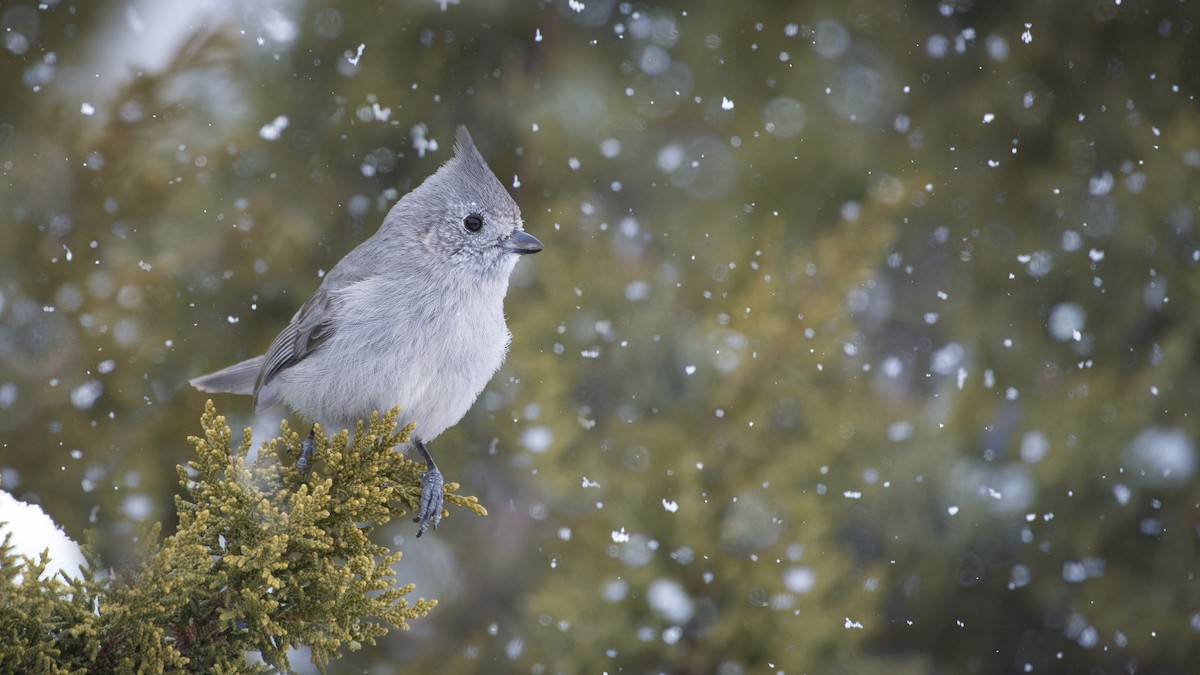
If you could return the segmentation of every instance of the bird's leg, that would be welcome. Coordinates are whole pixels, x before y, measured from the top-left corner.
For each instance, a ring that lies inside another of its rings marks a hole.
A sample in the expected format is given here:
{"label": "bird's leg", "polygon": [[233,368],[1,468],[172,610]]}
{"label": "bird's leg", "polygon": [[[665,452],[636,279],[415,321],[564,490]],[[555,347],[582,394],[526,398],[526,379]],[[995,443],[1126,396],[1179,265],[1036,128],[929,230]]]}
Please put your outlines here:
{"label": "bird's leg", "polygon": [[311,470],[310,465],[311,459],[316,449],[315,436],[315,423],[301,445],[301,452],[297,462],[297,470],[300,472],[301,476],[306,478]]}
{"label": "bird's leg", "polygon": [[442,516],[444,496],[443,491],[444,479],[423,441],[414,438],[413,444],[426,462],[427,470],[420,475],[420,480],[422,491],[417,514],[413,521],[419,523],[419,530],[416,536],[420,537],[427,529],[431,522],[435,531]]}

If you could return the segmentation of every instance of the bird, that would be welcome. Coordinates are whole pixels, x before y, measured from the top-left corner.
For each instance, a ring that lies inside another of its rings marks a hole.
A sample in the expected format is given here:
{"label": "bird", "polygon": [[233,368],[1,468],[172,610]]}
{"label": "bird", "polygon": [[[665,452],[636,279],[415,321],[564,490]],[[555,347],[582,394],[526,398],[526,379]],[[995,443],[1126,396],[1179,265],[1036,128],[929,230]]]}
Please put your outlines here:
{"label": "bird", "polygon": [[[510,277],[519,258],[543,250],[543,243],[524,229],[519,207],[489,167],[464,126],[458,126],[453,156],[391,208],[377,231],[338,261],[263,354],[189,381],[202,392],[252,395],[254,412],[261,413],[280,405],[324,428],[351,428],[375,412],[400,407],[399,424],[416,423],[409,440],[427,466],[420,479],[422,492],[414,522],[419,523],[418,538],[441,521],[444,479],[426,444],[460,421],[504,361],[512,338],[505,321],[504,304]],[[304,443],[299,464],[303,472],[315,446],[314,426]]]}

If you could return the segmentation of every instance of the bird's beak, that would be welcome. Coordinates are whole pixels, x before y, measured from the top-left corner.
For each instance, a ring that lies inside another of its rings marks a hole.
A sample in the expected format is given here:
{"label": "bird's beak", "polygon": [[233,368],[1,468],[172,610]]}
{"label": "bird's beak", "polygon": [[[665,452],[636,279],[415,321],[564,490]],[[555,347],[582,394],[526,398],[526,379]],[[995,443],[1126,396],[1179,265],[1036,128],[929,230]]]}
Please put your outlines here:
{"label": "bird's beak", "polygon": [[521,230],[516,230],[509,238],[501,242],[501,248],[508,252],[519,254],[531,254],[539,252],[543,249],[543,244],[535,237]]}

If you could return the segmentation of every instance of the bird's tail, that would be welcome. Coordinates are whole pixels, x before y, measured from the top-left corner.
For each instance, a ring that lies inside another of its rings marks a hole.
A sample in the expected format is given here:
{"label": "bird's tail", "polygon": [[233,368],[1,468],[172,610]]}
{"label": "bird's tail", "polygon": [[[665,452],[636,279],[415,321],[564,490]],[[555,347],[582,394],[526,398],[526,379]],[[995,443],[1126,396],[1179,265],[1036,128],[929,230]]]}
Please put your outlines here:
{"label": "bird's tail", "polygon": [[200,391],[212,393],[226,393],[250,395],[254,394],[255,384],[265,356],[260,355],[209,374],[198,377],[190,380],[190,384]]}

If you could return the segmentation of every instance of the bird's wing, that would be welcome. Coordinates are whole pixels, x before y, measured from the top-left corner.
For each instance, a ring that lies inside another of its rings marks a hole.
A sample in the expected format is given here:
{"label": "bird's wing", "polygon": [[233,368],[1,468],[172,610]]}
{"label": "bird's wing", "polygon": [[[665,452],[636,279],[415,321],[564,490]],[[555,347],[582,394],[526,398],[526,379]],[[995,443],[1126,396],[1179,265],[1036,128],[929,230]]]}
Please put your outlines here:
{"label": "bird's wing", "polygon": [[303,305],[285,329],[274,339],[263,358],[261,367],[254,388],[255,399],[254,406],[256,412],[270,408],[279,402],[278,388],[270,386],[274,377],[283,370],[301,361],[321,347],[334,333],[333,318],[335,306],[335,296],[324,284]]}

